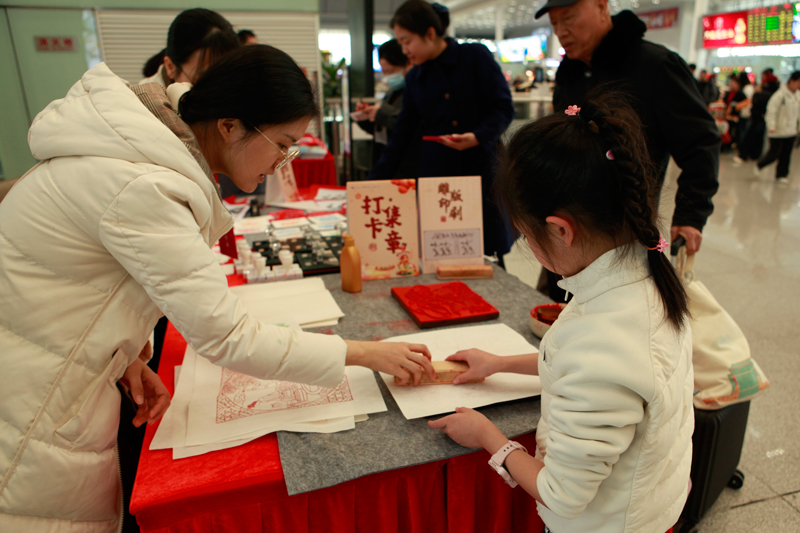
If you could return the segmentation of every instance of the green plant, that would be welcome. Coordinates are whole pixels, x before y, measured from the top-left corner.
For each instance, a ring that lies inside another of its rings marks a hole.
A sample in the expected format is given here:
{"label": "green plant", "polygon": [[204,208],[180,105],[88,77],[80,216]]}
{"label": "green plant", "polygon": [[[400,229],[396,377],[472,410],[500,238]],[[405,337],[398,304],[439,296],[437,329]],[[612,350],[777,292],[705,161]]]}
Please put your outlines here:
{"label": "green plant", "polygon": [[342,96],[341,77],[340,71],[345,67],[345,58],[341,59],[336,65],[330,62],[330,53],[326,52],[322,52],[323,86],[323,93],[326,98],[337,98]]}

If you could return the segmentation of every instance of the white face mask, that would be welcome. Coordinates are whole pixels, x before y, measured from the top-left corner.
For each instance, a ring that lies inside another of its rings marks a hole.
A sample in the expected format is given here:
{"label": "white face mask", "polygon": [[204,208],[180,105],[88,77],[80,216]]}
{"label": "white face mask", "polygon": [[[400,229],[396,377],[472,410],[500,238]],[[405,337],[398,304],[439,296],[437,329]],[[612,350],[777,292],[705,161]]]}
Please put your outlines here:
{"label": "white face mask", "polygon": [[386,82],[390,89],[395,90],[395,91],[404,87],[405,81],[404,75],[401,73],[397,73],[385,77],[384,80]]}

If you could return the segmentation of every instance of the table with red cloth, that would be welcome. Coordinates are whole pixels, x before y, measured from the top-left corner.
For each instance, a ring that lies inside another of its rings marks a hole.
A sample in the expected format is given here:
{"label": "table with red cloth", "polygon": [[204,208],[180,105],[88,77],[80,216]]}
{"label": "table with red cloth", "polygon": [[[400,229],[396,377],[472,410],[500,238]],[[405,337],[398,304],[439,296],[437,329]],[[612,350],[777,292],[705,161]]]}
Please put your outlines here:
{"label": "table with red cloth", "polygon": [[[543,529],[534,500],[519,487],[512,489],[487,465],[488,453],[479,451],[451,458],[368,475],[327,488],[290,496],[285,485],[276,433],[270,434],[238,447],[176,461],[172,460],[172,450],[148,450],[158,423],[148,427],[130,507],[144,533],[243,532],[420,533],[424,532],[477,533],[540,533]],[[163,345],[159,374],[171,394],[174,389],[174,368],[182,362],[186,343],[170,322]],[[530,450],[535,448],[534,433],[515,438]],[[230,276],[229,285],[242,283],[238,276]]]}
{"label": "table with red cloth", "polygon": [[322,185],[333,186],[337,185],[337,174],[334,156],[328,150],[323,158],[296,158],[291,162],[298,188],[304,188],[314,185]]}

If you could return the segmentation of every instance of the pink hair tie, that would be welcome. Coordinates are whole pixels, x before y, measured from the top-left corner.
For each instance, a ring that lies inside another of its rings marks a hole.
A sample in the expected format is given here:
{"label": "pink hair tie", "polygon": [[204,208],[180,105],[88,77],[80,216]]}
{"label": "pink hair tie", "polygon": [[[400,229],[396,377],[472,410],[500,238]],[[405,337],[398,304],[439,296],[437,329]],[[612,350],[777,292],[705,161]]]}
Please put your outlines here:
{"label": "pink hair tie", "polygon": [[607,159],[612,161],[616,159],[615,158],[613,152],[610,150],[609,149],[606,153],[606,155]]}
{"label": "pink hair tie", "polygon": [[581,108],[576,105],[571,105],[565,110],[565,114],[571,116],[575,116],[580,112]]}
{"label": "pink hair tie", "polygon": [[664,253],[667,248],[669,244],[664,238],[660,236],[659,239],[659,243],[654,247],[648,247],[648,250],[656,250],[660,253]]}

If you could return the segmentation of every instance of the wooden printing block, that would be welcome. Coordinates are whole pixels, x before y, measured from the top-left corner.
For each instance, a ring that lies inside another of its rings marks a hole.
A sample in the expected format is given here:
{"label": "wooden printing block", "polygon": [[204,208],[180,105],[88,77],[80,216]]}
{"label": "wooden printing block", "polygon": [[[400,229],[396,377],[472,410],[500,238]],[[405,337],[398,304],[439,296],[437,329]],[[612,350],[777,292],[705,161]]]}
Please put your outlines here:
{"label": "wooden printing block", "polygon": [[437,268],[437,279],[482,279],[493,278],[494,272],[491,265],[442,265]]}
{"label": "wooden printing block", "polygon": [[[431,380],[427,373],[423,372],[420,380],[419,385],[429,385],[452,384],[454,379],[459,375],[470,369],[467,363],[455,361],[433,361],[432,363],[438,379],[435,381]],[[401,384],[399,378],[395,377],[395,385],[402,386],[414,386],[413,379],[409,379],[408,383]],[[477,383],[485,381],[485,378],[466,381],[465,383]]]}

